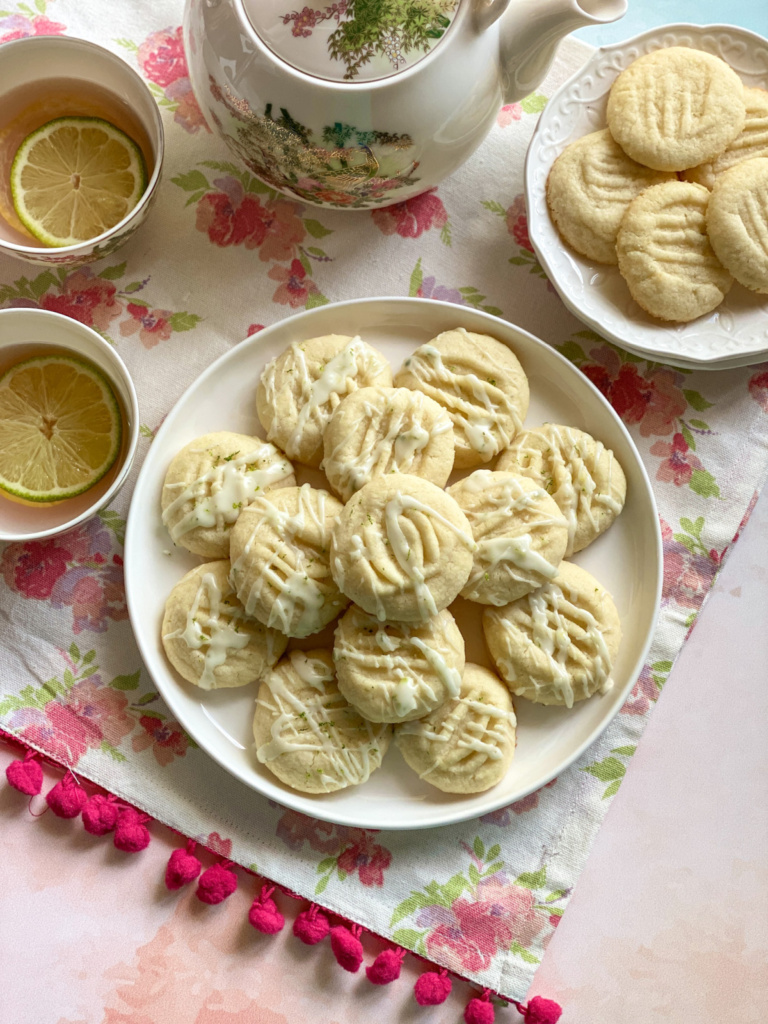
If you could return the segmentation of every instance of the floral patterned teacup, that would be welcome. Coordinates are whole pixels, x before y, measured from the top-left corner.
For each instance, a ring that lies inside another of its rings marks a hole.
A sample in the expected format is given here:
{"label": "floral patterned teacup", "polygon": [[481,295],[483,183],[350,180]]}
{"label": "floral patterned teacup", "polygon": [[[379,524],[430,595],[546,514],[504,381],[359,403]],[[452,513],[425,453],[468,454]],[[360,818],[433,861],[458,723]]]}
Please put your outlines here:
{"label": "floral patterned teacup", "polygon": [[13,309],[0,310],[0,372],[20,360],[58,349],[89,360],[108,378],[121,407],[123,432],[121,448],[115,464],[101,480],[83,494],[52,505],[35,507],[12,500],[0,491],[0,541],[33,541],[57,535],[69,530],[105,509],[125,483],[135,456],[139,435],[139,414],[137,396],[128,370],[113,346],[106,341],[94,330],[64,315],[46,310],[27,308]]}
{"label": "floral patterned teacup", "polygon": [[[129,65],[108,50],[87,41],[58,35],[42,35],[9,41],[0,47],[0,252],[37,264],[52,266],[79,266],[102,258],[112,253],[128,240],[146,218],[157,189],[163,160],[164,140],[162,121],[157,105],[147,85]],[[146,190],[133,210],[111,229],[92,239],[66,247],[45,247],[28,234],[16,216],[10,194],[10,169],[16,149],[28,132],[57,117],[73,115],[98,116],[115,123],[134,139],[142,150],[147,167],[148,179]]]}

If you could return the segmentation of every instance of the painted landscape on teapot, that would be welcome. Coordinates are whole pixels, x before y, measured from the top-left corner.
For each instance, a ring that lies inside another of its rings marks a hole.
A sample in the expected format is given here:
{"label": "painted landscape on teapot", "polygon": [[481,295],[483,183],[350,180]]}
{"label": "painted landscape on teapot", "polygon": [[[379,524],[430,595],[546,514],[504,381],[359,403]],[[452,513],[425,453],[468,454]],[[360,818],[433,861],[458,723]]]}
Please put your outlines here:
{"label": "painted landscape on teapot", "polygon": [[210,93],[215,105],[209,112],[219,132],[253,173],[275,188],[291,194],[307,202],[346,208],[367,207],[393,201],[392,191],[418,184],[419,178],[414,174],[419,164],[414,158],[414,141],[409,134],[363,129],[339,122],[312,129],[297,121],[286,108],[275,109],[269,102],[262,113],[253,110],[247,101],[235,95],[228,85],[221,86],[214,78],[209,78]]}
{"label": "painted landscape on teapot", "polygon": [[343,0],[323,5],[322,1],[291,9],[286,0],[250,0],[246,5],[250,19],[266,44],[283,60],[302,71],[327,79],[352,82],[380,79],[402,71],[420,60],[432,50],[445,34],[455,16],[460,0]]}

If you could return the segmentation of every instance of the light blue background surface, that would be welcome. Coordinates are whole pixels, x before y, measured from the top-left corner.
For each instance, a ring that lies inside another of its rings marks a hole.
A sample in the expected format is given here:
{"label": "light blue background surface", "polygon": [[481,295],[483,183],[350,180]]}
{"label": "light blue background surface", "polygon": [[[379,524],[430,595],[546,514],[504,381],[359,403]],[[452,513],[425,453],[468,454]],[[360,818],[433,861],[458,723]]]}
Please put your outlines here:
{"label": "light blue background surface", "polygon": [[628,11],[622,19],[613,24],[580,30],[574,35],[594,46],[622,41],[653,27],[672,23],[689,22],[697,24],[734,24],[768,37],[768,0],[670,0],[629,0]]}

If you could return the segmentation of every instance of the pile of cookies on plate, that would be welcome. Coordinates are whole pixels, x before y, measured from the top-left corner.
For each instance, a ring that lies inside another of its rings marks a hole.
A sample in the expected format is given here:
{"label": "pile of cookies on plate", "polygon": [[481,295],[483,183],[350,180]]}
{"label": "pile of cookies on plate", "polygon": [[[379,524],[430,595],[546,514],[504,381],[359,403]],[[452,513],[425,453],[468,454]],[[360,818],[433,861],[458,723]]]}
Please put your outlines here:
{"label": "pile of cookies on plate", "polygon": [[668,47],[638,58],[618,76],[609,93],[605,128],[574,141],[555,160],[547,181],[547,205],[561,236],[571,247],[594,262],[617,265],[635,301],[649,314],[669,322],[688,322],[713,311],[723,300],[735,280],[755,292],[768,293],[768,91],[744,87],[738,75],[723,60],[704,51],[683,47]]}
{"label": "pile of cookies on plate", "polygon": [[[504,778],[514,754],[516,721],[511,694],[544,704],[567,706],[608,689],[622,630],[613,599],[594,577],[566,559],[604,533],[624,507],[626,478],[612,452],[582,430],[551,424],[522,429],[529,402],[528,380],[515,354],[499,340],[457,328],[416,349],[394,376],[386,358],[359,337],[331,335],[294,343],[264,368],[254,399],[267,440],[222,431],[193,440],[172,459],[162,491],[162,519],[175,543],[208,560],[185,575],[168,596],[161,637],[169,660],[184,679],[206,690],[260,682],[253,725],[256,758],[289,787],[308,793],[327,793],[361,783],[379,766],[393,736],[408,766],[444,793],[483,792]],[[496,672],[465,662],[465,642],[450,607],[459,596],[484,606],[483,629]],[[288,650],[290,638],[310,638],[338,619],[332,646]],[[331,491],[296,482],[293,462],[324,471]],[[466,475],[445,488],[454,469]]]}

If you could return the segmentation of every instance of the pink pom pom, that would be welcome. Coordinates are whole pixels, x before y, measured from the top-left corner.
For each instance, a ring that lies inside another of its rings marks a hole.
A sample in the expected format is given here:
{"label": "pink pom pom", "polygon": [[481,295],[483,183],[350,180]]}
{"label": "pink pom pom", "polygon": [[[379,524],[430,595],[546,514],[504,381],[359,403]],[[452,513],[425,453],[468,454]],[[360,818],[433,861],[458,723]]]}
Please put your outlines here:
{"label": "pink pom pom", "polygon": [[388,984],[398,979],[400,975],[402,962],[406,954],[403,949],[386,949],[379,953],[372,965],[366,968],[367,979],[373,984],[382,985]]}
{"label": "pink pom pom", "polygon": [[6,767],[6,777],[11,786],[25,795],[32,796],[39,794],[42,788],[43,778],[42,768],[34,758],[38,755],[33,751],[27,751],[23,760],[15,760]]}
{"label": "pink pom pom", "polygon": [[196,891],[197,898],[208,905],[217,905],[234,893],[237,887],[237,877],[226,865],[230,862],[215,863],[207,868],[200,877]]}
{"label": "pink pom pom", "polygon": [[165,873],[165,884],[169,890],[177,890],[196,879],[202,870],[201,862],[193,854],[196,844],[194,840],[189,840],[185,849],[177,849],[172,852]]}
{"label": "pink pom pom", "polygon": [[264,886],[259,897],[254,900],[249,912],[249,921],[251,925],[262,933],[272,935],[277,934],[284,926],[285,922],[284,915],[280,912],[271,896],[275,888]]}
{"label": "pink pom pom", "polygon": [[414,989],[415,999],[420,1006],[439,1005],[446,1001],[452,990],[452,984],[446,970],[442,970],[438,973],[432,972],[423,973],[417,980]]}
{"label": "pink pom pom", "polygon": [[359,938],[362,930],[360,926],[352,925],[349,930],[341,924],[330,929],[331,947],[337,961],[344,970],[354,973],[358,971],[363,961],[363,948]]}
{"label": "pink pom pom", "polygon": [[148,816],[141,813],[131,807],[120,810],[118,818],[113,842],[116,848],[124,852],[140,852],[148,846],[150,841],[150,834],[144,822],[148,820]]}
{"label": "pink pom pom", "polygon": [[324,939],[330,930],[330,926],[327,917],[321,913],[316,905],[312,904],[308,909],[298,914],[293,925],[293,934],[307,945],[315,945]]}
{"label": "pink pom pom", "polygon": [[62,818],[71,819],[79,815],[87,801],[87,796],[85,792],[77,783],[72,775],[69,773],[46,794],[46,801],[53,813]]}
{"label": "pink pom pom", "polygon": [[495,1016],[494,1008],[492,1004],[489,1000],[489,992],[486,990],[481,998],[473,998],[466,1007],[464,1013],[464,1019],[467,1024],[494,1024]]}
{"label": "pink pom pom", "polygon": [[115,802],[115,797],[111,795],[105,797],[100,794],[95,794],[88,800],[83,809],[82,814],[83,824],[86,831],[95,836],[102,836],[112,831],[115,827],[118,817],[119,810]]}
{"label": "pink pom pom", "polygon": [[536,995],[521,1011],[525,1024],[557,1024],[562,1014],[562,1009],[556,1002]]}

